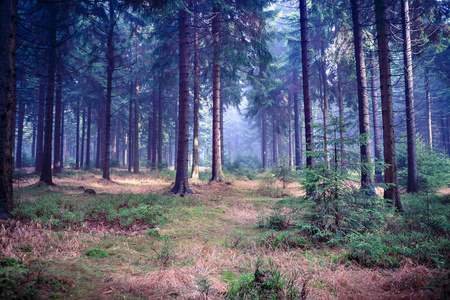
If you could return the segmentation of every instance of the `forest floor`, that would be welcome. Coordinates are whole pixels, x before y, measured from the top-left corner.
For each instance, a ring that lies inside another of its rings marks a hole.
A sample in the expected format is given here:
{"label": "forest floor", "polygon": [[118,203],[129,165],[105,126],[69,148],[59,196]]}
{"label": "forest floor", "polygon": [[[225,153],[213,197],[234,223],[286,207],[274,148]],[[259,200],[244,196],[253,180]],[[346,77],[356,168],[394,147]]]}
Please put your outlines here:
{"label": "forest floor", "polygon": [[[280,298],[291,299],[439,299],[448,296],[449,273],[447,268],[410,259],[404,259],[394,266],[366,266],[348,259],[348,249],[342,246],[313,245],[309,243],[280,243],[294,234],[290,228],[283,232],[260,228],[262,216],[271,214],[273,206],[281,199],[303,196],[303,192],[297,183],[291,183],[285,191],[279,182],[267,188],[261,180],[229,180],[224,183],[207,183],[207,181],[192,180],[189,185],[195,194],[182,197],[170,193],[174,173],[151,173],[145,170],[136,176],[123,170],[112,170],[112,182],[102,180],[100,172],[68,171],[54,178],[55,187],[39,186],[37,176],[26,176],[14,184],[16,201],[23,206],[10,221],[0,226],[0,239],[1,267],[5,266],[5,257],[15,258],[8,263],[15,266],[16,273],[9,274],[10,285],[0,282],[0,291],[24,298],[91,299],[225,299],[230,285],[244,274],[253,274],[261,262],[269,270],[266,276],[277,274],[283,279],[278,282],[298,292],[291,294],[285,289],[278,294]],[[96,195],[90,194],[89,189],[94,190]]]}

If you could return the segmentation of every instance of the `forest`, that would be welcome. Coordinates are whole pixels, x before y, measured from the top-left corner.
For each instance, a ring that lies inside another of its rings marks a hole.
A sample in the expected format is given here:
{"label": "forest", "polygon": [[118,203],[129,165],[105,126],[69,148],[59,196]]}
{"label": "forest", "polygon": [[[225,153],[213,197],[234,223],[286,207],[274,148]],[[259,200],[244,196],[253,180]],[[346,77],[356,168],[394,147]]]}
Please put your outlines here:
{"label": "forest", "polygon": [[432,299],[450,299],[450,1],[437,0],[0,0],[0,299]]}

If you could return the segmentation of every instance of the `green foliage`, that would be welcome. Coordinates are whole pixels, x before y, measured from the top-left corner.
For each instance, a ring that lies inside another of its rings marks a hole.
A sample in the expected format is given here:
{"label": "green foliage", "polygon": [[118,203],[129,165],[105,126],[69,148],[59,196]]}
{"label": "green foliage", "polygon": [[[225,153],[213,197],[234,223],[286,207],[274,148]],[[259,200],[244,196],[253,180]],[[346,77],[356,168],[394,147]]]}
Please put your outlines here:
{"label": "green foliage", "polygon": [[176,258],[175,247],[176,246],[173,242],[169,236],[158,235],[156,239],[151,240],[149,248],[156,254],[156,261],[162,266],[166,267],[170,265],[172,261]]}
{"label": "green foliage", "polygon": [[240,275],[229,287],[227,292],[226,299],[300,299],[300,293],[298,289],[294,284],[294,280],[286,279],[287,276],[283,276],[276,266],[270,261],[266,267],[259,258],[255,263],[255,268],[254,272]]}
{"label": "green foliage", "polygon": [[256,179],[256,173],[259,168],[260,170],[260,161],[256,156],[247,154],[243,154],[236,157],[232,163],[231,162],[225,165],[226,171],[230,172],[235,175],[239,177],[246,177],[250,180]]}
{"label": "green foliage", "polygon": [[399,266],[400,262],[406,258],[410,259],[418,263],[433,266],[437,266],[448,268],[449,264],[448,258],[450,246],[450,210],[448,206],[450,200],[448,196],[438,196],[434,195],[426,201],[425,196],[413,195],[404,195],[402,201],[404,205],[406,213],[403,215],[390,217],[385,227],[378,230],[369,231],[361,234],[350,234],[347,238],[347,247],[349,255],[349,259],[356,261],[365,266]]}
{"label": "green foliage", "polygon": [[96,248],[88,250],[85,252],[86,256],[94,258],[102,258],[109,257],[109,255],[106,251],[99,249]]}
{"label": "green foliage", "polygon": [[2,257],[0,260],[0,298],[5,299],[20,299],[31,298],[35,295],[36,291],[32,288],[33,282],[29,282],[27,279],[27,275],[29,271],[24,264],[12,258],[6,257]]}
{"label": "green foliage", "polygon": [[283,155],[282,155],[279,160],[279,167],[275,169],[275,175],[283,184],[283,189],[286,189],[288,183],[291,183],[295,181],[295,172],[291,169],[293,168],[289,166],[287,158]]}
{"label": "green foliage", "polygon": [[[446,187],[450,185],[450,159],[441,153],[435,152],[427,145],[424,142],[421,138],[417,138],[417,157],[418,179],[419,187],[421,191],[433,191],[443,187]],[[407,143],[399,143],[397,150],[399,177],[399,184],[403,186],[407,186],[408,165],[407,160]]]}
{"label": "green foliage", "polygon": [[302,177],[301,182],[307,194],[303,199],[299,199],[296,203],[290,203],[291,211],[295,211],[296,227],[312,238],[315,242],[326,242],[333,244],[341,242],[346,235],[350,233],[361,233],[378,228],[386,223],[386,215],[389,211],[385,201],[375,196],[374,197],[368,196],[366,192],[355,188],[348,177],[349,175],[338,170],[327,169],[324,165],[318,164],[314,170],[307,169]]}
{"label": "green foliage", "polygon": [[48,194],[33,200],[28,200],[21,203],[14,209],[13,214],[15,218],[29,220],[34,220],[45,225],[50,225],[56,228],[63,228],[69,226],[81,226],[83,222],[90,221],[118,223],[121,227],[128,227],[138,222],[144,222],[152,226],[156,224],[161,220],[163,213],[173,205],[175,200],[172,198],[152,194],[146,195],[122,194],[114,195],[97,195],[94,202],[90,197],[79,197],[75,198],[58,194]]}

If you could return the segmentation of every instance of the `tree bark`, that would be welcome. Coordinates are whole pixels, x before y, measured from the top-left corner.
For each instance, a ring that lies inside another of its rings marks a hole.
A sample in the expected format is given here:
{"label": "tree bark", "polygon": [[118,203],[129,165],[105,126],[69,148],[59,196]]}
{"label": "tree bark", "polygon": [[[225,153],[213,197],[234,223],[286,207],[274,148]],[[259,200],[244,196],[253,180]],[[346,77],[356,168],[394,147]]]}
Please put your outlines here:
{"label": "tree bark", "polygon": [[191,178],[195,179],[199,178],[199,117],[199,98],[200,84],[199,80],[200,74],[200,70],[198,52],[198,25],[199,21],[198,12],[198,7],[197,2],[194,9],[194,48],[193,46],[194,53],[194,85],[193,114],[193,150],[192,169]]}
{"label": "tree bark", "polygon": [[128,172],[131,173],[132,171],[133,151],[133,123],[132,119],[133,111],[133,103],[132,99],[133,95],[133,90],[132,88],[133,84],[131,81],[130,86],[130,92],[129,109],[129,113],[128,134]]}
{"label": "tree bark", "polygon": [[324,137],[324,141],[325,163],[325,167],[328,171],[329,167],[329,160],[328,137],[328,114],[329,110],[328,93],[326,67],[325,44],[323,40],[322,39],[321,44],[322,67],[322,72],[323,96],[323,100],[322,111],[323,117]]}
{"label": "tree bark", "polygon": [[61,150],[60,148],[61,153],[60,157],[61,159],[60,163],[61,169],[62,170],[64,166],[65,150],[65,142],[64,144],[65,138],[64,132],[65,116],[65,104],[63,103],[61,103]]}
{"label": "tree bark", "polygon": [[159,82],[158,104],[158,150],[157,148],[158,154],[158,170],[162,170],[163,168],[163,158],[162,152],[163,144],[162,123],[162,110],[163,86],[164,88],[162,77],[160,77]]}
{"label": "tree bark", "polygon": [[114,50],[113,39],[115,22],[114,17],[114,0],[110,0],[109,5],[109,22],[107,42],[107,80],[106,99],[104,135],[104,157],[102,157],[103,163],[103,179],[110,180],[110,140],[111,118],[112,85],[113,73],[115,69],[114,64]]}
{"label": "tree bark", "polygon": [[37,127],[33,126],[32,132],[32,136],[31,153],[31,158],[35,158],[36,148],[36,128]]}
{"label": "tree bark", "polygon": [[213,46],[213,127],[212,138],[213,142],[212,149],[212,176],[210,181],[222,182],[221,150],[220,139],[221,141],[220,134],[220,44],[219,46],[220,38],[220,18],[221,14],[218,5],[214,5],[213,10],[212,26]]}
{"label": "tree bark", "polygon": [[57,77],[57,86],[55,96],[55,119],[54,132],[55,130],[54,137],[54,153],[53,170],[53,174],[55,175],[61,172],[61,120],[62,116],[61,114],[62,108],[61,110],[62,92],[62,80],[61,69],[59,66],[59,73]]}
{"label": "tree bark", "polygon": [[134,166],[133,173],[135,174],[139,174],[139,83],[138,78],[136,78],[135,85],[135,109],[134,130]]}
{"label": "tree bark", "polygon": [[310,93],[310,71],[308,55],[308,45],[309,41],[308,32],[307,9],[306,0],[300,0],[299,4],[300,8],[300,16],[301,38],[302,67],[303,85],[304,108],[305,122],[305,139],[307,155],[306,166],[307,168],[314,169],[314,159],[311,154],[313,150],[313,146],[314,140],[313,141],[312,112],[312,105]]}
{"label": "tree bark", "polygon": [[24,99],[21,99],[18,109],[17,130],[17,136],[16,157],[16,168],[21,169],[22,167],[22,158],[23,138],[24,117],[25,115],[25,104]]}
{"label": "tree bark", "polygon": [[362,32],[360,0],[351,0],[352,10],[353,29],[357,79],[358,99],[359,124],[360,138],[361,181],[361,189],[370,194],[376,195],[373,185],[373,178],[371,164],[370,131],[370,121],[367,87],[366,69],[365,62],[364,41]]}
{"label": "tree bark", "polygon": [[430,147],[430,149],[433,149],[433,144],[432,125],[431,106],[431,98],[430,91],[429,76],[428,69],[426,69],[425,72],[425,78],[426,96],[427,116],[427,139],[429,143]]}
{"label": "tree bark", "polygon": [[40,178],[40,181],[44,182],[48,185],[53,185],[52,178],[52,146],[53,124],[53,115],[54,95],[56,64],[56,42],[57,20],[57,3],[52,1],[53,2],[48,3],[49,16],[50,20],[50,25],[48,29],[49,43],[50,48],[48,54],[47,91],[46,95],[45,114],[44,142],[44,146],[42,170]]}
{"label": "tree bark", "polygon": [[80,99],[77,100],[76,117],[76,153],[75,158],[76,162],[75,165],[75,169],[79,169],[79,153],[80,127]]}
{"label": "tree bark", "polygon": [[153,128],[152,133],[153,131],[152,138],[153,136],[152,145],[152,156],[151,169],[154,170],[156,169],[157,149],[157,144],[158,138],[157,134],[158,118],[157,113],[158,103],[157,82],[157,78],[155,74],[153,82],[154,85],[153,88],[153,101],[152,106],[153,120]]}
{"label": "tree bark", "polygon": [[377,34],[377,40],[379,56],[380,82],[382,109],[384,161],[388,166],[385,170],[385,183],[387,187],[384,192],[384,198],[390,200],[392,205],[394,205],[398,211],[403,212],[403,208],[399,197],[398,178],[398,172],[396,152],[394,122],[393,114],[392,93],[390,66],[390,57],[388,43],[389,43],[386,13],[386,5],[385,0],[375,0],[375,11]]}
{"label": "tree bark", "polygon": [[38,117],[37,132],[36,151],[35,172],[39,174],[42,170],[43,152],[43,140],[44,124],[45,102],[45,81],[44,77],[40,77],[39,94],[39,100]]}
{"label": "tree bark", "polygon": [[262,150],[262,154],[263,170],[265,173],[267,170],[268,165],[267,162],[267,138],[266,119],[266,109],[263,107],[261,110],[261,116],[262,136],[262,142],[261,140],[262,147],[261,145]]}
{"label": "tree bark", "polygon": [[414,102],[413,75],[412,61],[411,44],[410,22],[409,11],[409,5],[408,0],[401,0],[401,11],[403,43],[404,72],[405,82],[405,91],[406,113],[407,137],[408,168],[407,193],[415,193],[419,192],[418,179],[416,144],[416,140]]}
{"label": "tree bark", "polygon": [[190,16],[187,10],[180,9],[179,14],[179,97],[179,122],[178,141],[177,164],[177,169],[174,187],[170,191],[175,194],[179,193],[182,197],[185,194],[193,193],[192,192],[189,187],[188,177],[189,173],[188,159],[189,141],[189,18]]}
{"label": "tree bark", "polygon": [[15,64],[17,16],[17,0],[5,0],[0,2],[0,93],[0,188],[0,218],[4,219],[4,213],[9,213],[12,209],[14,205],[13,200],[13,188],[12,181],[14,166],[14,155],[13,151],[14,147],[15,107]]}
{"label": "tree bark", "polygon": [[91,168],[90,161],[90,157],[91,137],[91,120],[92,108],[92,104],[90,100],[88,103],[87,123],[86,145],[86,158],[85,169],[88,170]]}
{"label": "tree bark", "polygon": [[147,140],[147,167],[151,168],[152,150],[152,116],[150,112],[149,111],[148,118],[148,130],[147,135],[148,133]]}
{"label": "tree bark", "polygon": [[83,109],[82,118],[82,128],[81,141],[81,145],[80,162],[80,168],[83,168],[84,158],[84,151],[85,129],[85,120],[86,114],[85,109]]}
{"label": "tree bark", "polygon": [[293,102],[294,108],[294,122],[295,156],[295,165],[297,170],[299,170],[303,163],[302,159],[301,144],[301,134],[300,117],[299,96],[298,92],[300,88],[298,81],[298,74],[296,70],[293,70],[293,81],[294,87],[293,96],[294,104]]}
{"label": "tree bark", "polygon": [[272,165],[278,168],[279,167],[278,162],[278,142],[277,125],[276,112],[275,109],[272,113],[272,119],[273,123],[272,130],[272,147],[273,145],[272,154]]}
{"label": "tree bark", "polygon": [[101,153],[102,133],[102,126],[103,116],[102,109],[100,109],[99,113],[98,111],[97,126],[97,138],[96,157],[96,163],[95,167],[98,169],[102,168],[101,167]]}
{"label": "tree bark", "polygon": [[[378,96],[376,80],[376,71],[375,54],[371,54],[371,93],[373,112],[373,117],[374,147],[374,151],[376,162],[382,162],[382,155],[380,127],[380,121],[379,111]],[[379,168],[375,168],[375,182],[379,183],[383,182],[382,170]]]}
{"label": "tree bark", "polygon": [[[291,113],[288,114],[289,118],[288,139],[288,143],[289,161],[289,166],[291,170],[293,166],[293,148],[292,129],[292,122]],[[288,98],[289,99],[288,102],[289,102],[288,106],[291,107],[292,107],[292,93],[289,93]]]}

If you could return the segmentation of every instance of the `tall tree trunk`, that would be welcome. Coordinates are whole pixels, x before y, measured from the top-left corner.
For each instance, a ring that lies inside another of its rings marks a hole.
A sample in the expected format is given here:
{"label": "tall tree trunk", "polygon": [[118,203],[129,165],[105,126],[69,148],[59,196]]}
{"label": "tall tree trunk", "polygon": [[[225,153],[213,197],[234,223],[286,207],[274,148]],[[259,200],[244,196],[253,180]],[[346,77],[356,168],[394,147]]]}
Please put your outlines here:
{"label": "tall tree trunk", "polygon": [[213,46],[213,127],[212,138],[213,142],[212,149],[212,177],[210,181],[222,182],[221,150],[220,139],[220,44],[219,46],[220,38],[220,18],[221,14],[218,5],[214,5],[213,10],[212,26]]}
{"label": "tall tree trunk", "polygon": [[0,98],[0,193],[0,218],[5,219],[4,213],[9,213],[12,209],[14,205],[13,200],[13,188],[12,181],[14,166],[14,151],[15,103],[15,65],[17,14],[17,0],[4,0],[0,2]]}
{"label": "tall tree trunk", "polygon": [[60,165],[62,170],[64,166],[65,150],[65,142],[64,144],[65,138],[64,130],[65,118],[65,104],[63,103],[61,103],[61,152],[60,159],[61,157]]}
{"label": "tall tree trunk", "polygon": [[278,168],[278,141],[277,126],[276,113],[277,112],[273,111],[272,116],[273,121],[272,132],[272,147],[273,145],[272,153],[272,165]]}
{"label": "tall tree trunk", "polygon": [[325,166],[328,171],[329,167],[329,160],[328,137],[328,114],[329,110],[328,93],[326,67],[325,44],[323,40],[322,39],[321,43],[322,69],[322,73],[323,95],[323,99],[322,112],[323,116],[324,138],[324,142],[325,162]]}
{"label": "tall tree trunk", "polygon": [[412,193],[416,193],[419,191],[418,180],[417,160],[416,147],[414,100],[413,75],[411,45],[410,20],[409,11],[409,5],[408,0],[401,0],[401,11],[403,43],[404,72],[405,82],[405,91],[406,113],[407,137],[408,167],[407,192]]}
{"label": "tall tree trunk", "polygon": [[49,42],[48,62],[46,104],[45,109],[44,146],[42,172],[41,171],[40,181],[44,182],[48,185],[53,185],[52,178],[52,146],[53,124],[54,87],[55,87],[56,59],[56,41],[57,19],[57,3],[52,1],[53,2],[48,3],[49,17],[50,21],[48,30]]}
{"label": "tall tree trunk", "polygon": [[[224,140],[224,118],[223,120],[224,114],[224,105],[222,99],[224,99],[224,95],[223,90],[221,87],[220,96],[221,94],[220,107],[220,151],[221,163],[222,167],[225,163],[224,160],[225,159],[224,154],[224,147],[225,149]],[[223,78],[224,77],[221,77],[221,82]],[[222,83],[221,86],[223,86]]]}
{"label": "tall tree trunk", "polygon": [[182,195],[192,193],[189,187],[188,177],[189,173],[188,159],[189,141],[189,18],[190,16],[187,10],[180,9],[179,14],[179,97],[179,122],[178,141],[177,164],[177,169],[174,187],[170,190],[173,193]]}
{"label": "tall tree trunk", "polygon": [[341,171],[342,173],[345,172],[346,167],[345,152],[345,122],[344,111],[343,88],[343,84],[341,70],[341,66],[339,62],[337,64],[338,81],[337,86],[338,101],[339,111],[339,129],[340,141]]}
{"label": "tall tree trunk", "polygon": [[75,158],[76,162],[75,165],[75,169],[79,169],[79,153],[80,127],[80,101],[79,97],[77,101],[76,116],[76,153]]}
{"label": "tall tree trunk", "polygon": [[304,110],[305,122],[305,139],[307,155],[306,166],[308,168],[314,169],[314,160],[311,154],[313,150],[313,146],[314,140],[313,141],[312,110],[312,105],[310,93],[310,69],[308,55],[308,45],[309,41],[308,32],[307,7],[306,0],[300,0],[299,4],[300,8],[300,16],[301,38],[302,67],[303,83]]}
{"label": "tall tree trunk", "polygon": [[131,81],[130,86],[130,91],[129,110],[129,119],[128,126],[129,124],[128,131],[128,172],[132,172],[133,151],[133,129],[132,131],[133,125],[132,119],[133,111],[133,103],[132,99],[133,95],[132,88],[131,88],[133,85]]}
{"label": "tall tree trunk", "polygon": [[174,170],[178,169],[177,168],[177,164],[178,150],[178,136],[179,120],[179,113],[177,109],[175,119],[175,152],[176,158],[174,164]]}
{"label": "tall tree trunk", "polygon": [[35,158],[36,148],[36,128],[37,127],[33,126],[32,131],[32,136],[31,153],[31,158]]}
{"label": "tall tree trunk", "polygon": [[91,168],[90,161],[90,157],[91,137],[91,120],[92,108],[92,104],[90,100],[88,103],[87,121],[87,125],[86,144],[86,158],[85,169],[88,170]]}
{"label": "tall tree trunk", "polygon": [[81,142],[81,146],[80,163],[80,168],[83,168],[84,158],[84,151],[85,129],[85,120],[86,114],[85,109],[83,109],[82,118],[82,129]]}
{"label": "tall tree trunk", "polygon": [[428,69],[425,69],[425,78],[426,96],[427,116],[427,139],[429,143],[430,147],[430,149],[433,149],[433,142],[432,127],[431,108],[431,98],[430,91],[429,76]]}
{"label": "tall tree trunk", "polygon": [[151,167],[152,149],[152,116],[149,112],[148,119],[148,131],[147,142],[148,140],[147,147],[147,167]]}
{"label": "tall tree trunk", "polygon": [[369,107],[367,89],[367,85],[365,59],[364,44],[361,21],[360,2],[359,0],[351,0],[352,9],[353,29],[356,67],[358,98],[359,126],[360,136],[360,148],[361,170],[361,189],[367,192],[367,193],[375,195],[375,191],[373,185],[373,178],[371,164],[370,131],[370,122]]}
{"label": "tall tree trunk", "polygon": [[197,2],[194,9],[194,67],[194,85],[193,114],[193,150],[192,169],[191,178],[195,179],[199,179],[199,100],[200,84],[199,80],[200,74],[200,70],[198,52],[198,43],[199,45],[198,36],[198,25],[199,21],[198,12],[198,7]]}
{"label": "tall tree trunk", "polygon": [[139,83],[138,78],[136,78],[135,85],[135,109],[134,130],[134,168],[133,173],[135,174],[139,174]]}
{"label": "tall tree trunk", "polygon": [[398,178],[398,172],[396,152],[394,124],[393,112],[392,93],[390,65],[390,57],[388,43],[389,41],[386,14],[386,5],[385,0],[375,0],[375,10],[379,59],[381,99],[382,105],[383,135],[384,161],[388,166],[385,170],[385,184],[389,186],[384,190],[384,198],[390,200],[392,204],[396,207],[398,211],[403,212],[403,208],[399,197]]}
{"label": "tall tree trunk", "polygon": [[157,144],[158,138],[157,134],[158,118],[157,114],[158,102],[157,84],[158,84],[156,75],[154,76],[153,85],[153,101],[152,105],[153,119],[153,123],[152,138],[153,136],[152,145],[152,151],[151,170],[155,170],[157,166],[156,164],[157,154]]}
{"label": "tall tree trunk", "polygon": [[[376,67],[375,56],[374,52],[371,56],[371,93],[373,112],[373,117],[374,147],[374,151],[376,162],[382,162],[381,152],[382,152],[380,128],[380,121],[379,111],[378,96],[376,80]],[[378,183],[384,182],[383,181],[382,171],[378,166],[375,170],[375,182]]]}
{"label": "tall tree trunk", "polygon": [[267,158],[267,138],[266,119],[266,110],[267,109],[263,108],[261,110],[261,116],[262,136],[261,144],[262,152],[262,157],[263,167],[263,171],[266,172],[268,167]]}
{"label": "tall tree trunk", "polygon": [[[101,131],[102,125],[103,115],[99,110],[98,114],[97,127],[97,138],[96,157],[96,163],[95,167],[98,169],[102,168],[101,167],[101,153],[102,133],[102,129]],[[100,109],[101,111],[103,110],[101,109]]]}
{"label": "tall tree trunk", "polygon": [[45,81],[44,77],[40,77],[39,94],[39,102],[38,115],[37,134],[36,151],[35,172],[39,174],[42,170],[43,152],[43,140],[44,124],[45,102]]}
{"label": "tall tree trunk", "polygon": [[159,84],[158,108],[158,170],[162,170],[163,168],[163,164],[162,151],[163,144],[162,123],[162,113],[163,83],[162,77],[160,77]]}
{"label": "tall tree trunk", "polygon": [[21,169],[22,167],[22,158],[23,138],[24,117],[25,115],[25,104],[24,99],[21,99],[18,110],[17,129],[17,136],[16,157],[16,168]]}
{"label": "tall tree trunk", "polygon": [[[289,123],[288,136],[289,140],[288,142],[289,162],[289,166],[292,170],[293,164],[293,148],[292,129],[292,122],[291,113],[289,113]],[[291,107],[292,107],[292,93],[289,93],[288,99],[289,103],[288,106]]]}
{"label": "tall tree trunk", "polygon": [[114,48],[113,41],[115,21],[114,18],[114,0],[110,0],[109,5],[109,22],[107,42],[107,78],[106,101],[105,115],[104,138],[104,157],[102,157],[103,161],[103,179],[110,180],[110,141],[111,119],[111,111],[112,91],[112,87],[113,73],[115,68],[114,65]]}
{"label": "tall tree trunk", "polygon": [[59,66],[59,73],[57,77],[57,86],[55,96],[55,109],[54,142],[54,153],[53,170],[53,174],[57,174],[61,172],[61,117],[62,117],[61,113],[62,109],[61,110],[62,92],[62,78],[61,69]]}
{"label": "tall tree trunk", "polygon": [[301,144],[301,134],[300,117],[299,96],[298,92],[300,88],[298,81],[298,74],[296,70],[293,70],[293,81],[294,87],[293,96],[294,104],[293,102],[294,108],[294,121],[295,155],[295,166],[298,171],[303,163],[302,161]]}

